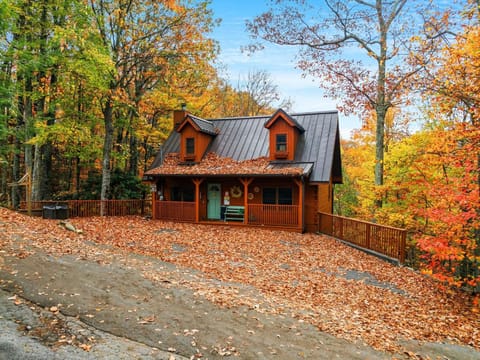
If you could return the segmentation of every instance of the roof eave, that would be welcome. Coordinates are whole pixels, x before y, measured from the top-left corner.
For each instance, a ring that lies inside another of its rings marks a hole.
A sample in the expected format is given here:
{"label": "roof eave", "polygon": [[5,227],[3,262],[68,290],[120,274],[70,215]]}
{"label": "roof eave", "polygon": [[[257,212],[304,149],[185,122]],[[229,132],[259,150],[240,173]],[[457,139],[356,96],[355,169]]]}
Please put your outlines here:
{"label": "roof eave", "polygon": [[213,177],[217,178],[222,177],[291,177],[291,178],[308,176],[309,175],[304,173],[298,174],[277,174],[259,173],[255,174],[249,173],[225,174],[213,174],[199,173],[185,174],[171,173],[169,174],[145,174],[142,181],[152,181],[150,180],[145,180],[146,177],[180,177],[184,178],[189,177]]}

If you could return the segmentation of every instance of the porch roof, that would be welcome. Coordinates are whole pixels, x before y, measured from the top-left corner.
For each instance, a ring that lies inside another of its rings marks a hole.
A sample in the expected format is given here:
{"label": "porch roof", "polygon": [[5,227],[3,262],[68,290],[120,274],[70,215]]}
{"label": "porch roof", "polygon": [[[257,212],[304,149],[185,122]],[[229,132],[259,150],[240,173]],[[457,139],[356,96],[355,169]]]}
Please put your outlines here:
{"label": "porch roof", "polygon": [[265,157],[240,161],[229,158],[221,157],[214,153],[208,153],[200,163],[185,162],[181,162],[178,153],[169,153],[165,158],[162,166],[150,170],[145,173],[146,176],[245,176],[283,176],[298,177],[310,175],[314,164],[311,162],[271,162]]}

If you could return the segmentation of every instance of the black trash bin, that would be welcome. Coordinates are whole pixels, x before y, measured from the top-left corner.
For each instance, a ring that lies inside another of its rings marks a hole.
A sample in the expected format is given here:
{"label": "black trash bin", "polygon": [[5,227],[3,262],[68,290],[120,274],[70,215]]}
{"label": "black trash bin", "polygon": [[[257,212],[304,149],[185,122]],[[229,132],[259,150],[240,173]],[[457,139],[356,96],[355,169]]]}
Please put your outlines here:
{"label": "black trash bin", "polygon": [[56,204],[54,205],[47,205],[43,206],[43,210],[42,213],[44,219],[67,219],[69,215],[68,213],[69,209],[67,204]]}
{"label": "black trash bin", "polygon": [[59,204],[57,205],[56,206],[56,219],[67,219],[69,216],[69,211],[68,204]]}
{"label": "black trash bin", "polygon": [[56,213],[56,206],[54,205],[44,205],[42,211],[42,215],[44,219],[55,219]]}

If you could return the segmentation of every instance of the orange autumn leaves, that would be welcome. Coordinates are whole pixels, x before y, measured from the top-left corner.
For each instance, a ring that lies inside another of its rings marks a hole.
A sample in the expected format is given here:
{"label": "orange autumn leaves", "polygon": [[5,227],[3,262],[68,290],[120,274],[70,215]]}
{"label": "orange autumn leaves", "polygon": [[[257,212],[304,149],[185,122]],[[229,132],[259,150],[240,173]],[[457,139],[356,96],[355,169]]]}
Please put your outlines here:
{"label": "orange autumn leaves", "polygon": [[[200,271],[194,280],[178,283],[196,290],[197,294],[226,307],[245,306],[264,312],[291,315],[333,335],[355,341],[361,340],[380,350],[399,350],[401,339],[416,339],[422,341],[454,342],[479,347],[478,313],[472,312],[472,305],[465,294],[439,288],[439,284],[406,268],[399,268],[343,245],[330,238],[313,234],[303,234],[248,228],[183,224],[147,220],[137,217],[99,218],[76,218],[69,221],[83,233],[73,233],[58,225],[58,221],[27,217],[0,208],[0,243],[4,256],[19,254],[20,238],[27,240],[29,246],[23,245],[23,253],[27,255],[38,248],[56,255],[71,254],[81,259],[91,259],[105,264],[133,252],[150,256],[184,267]],[[149,280],[157,281],[145,263],[145,268],[140,269]],[[246,285],[252,289],[247,297],[238,290]],[[224,286],[215,279],[227,282]]]}

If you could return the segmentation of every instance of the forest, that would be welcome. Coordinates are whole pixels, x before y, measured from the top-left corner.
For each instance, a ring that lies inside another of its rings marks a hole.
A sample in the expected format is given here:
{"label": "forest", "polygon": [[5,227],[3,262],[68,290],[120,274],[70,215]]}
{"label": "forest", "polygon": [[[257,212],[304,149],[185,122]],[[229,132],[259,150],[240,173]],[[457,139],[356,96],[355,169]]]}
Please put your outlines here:
{"label": "forest", "polygon": [[[227,116],[269,114],[274,108],[292,106],[288,100],[281,100],[273,79],[263,70],[250,72],[244,85],[233,86],[223,77],[218,57],[221,48],[211,35],[219,20],[210,9],[210,0],[0,0],[0,205],[16,208],[25,197],[25,189],[17,184],[26,175],[30,176],[32,201],[56,199],[128,199],[146,196],[141,177],[172,128],[172,112],[185,104],[190,112],[205,118]],[[361,116],[363,126],[342,142],[343,184],[335,188],[335,213],[403,228],[409,231],[409,264],[442,281],[474,293],[480,293],[480,4],[478,0],[463,0],[453,8],[427,11],[430,2],[401,0],[353,1],[326,0],[323,9],[326,17],[313,18],[305,1],[272,1],[270,10],[247,22],[246,27],[254,40],[244,51],[260,51],[264,43],[298,47],[298,67],[306,74],[317,78],[327,95],[337,99],[341,113]],[[365,63],[343,56],[353,47],[364,52],[369,61]]]}

